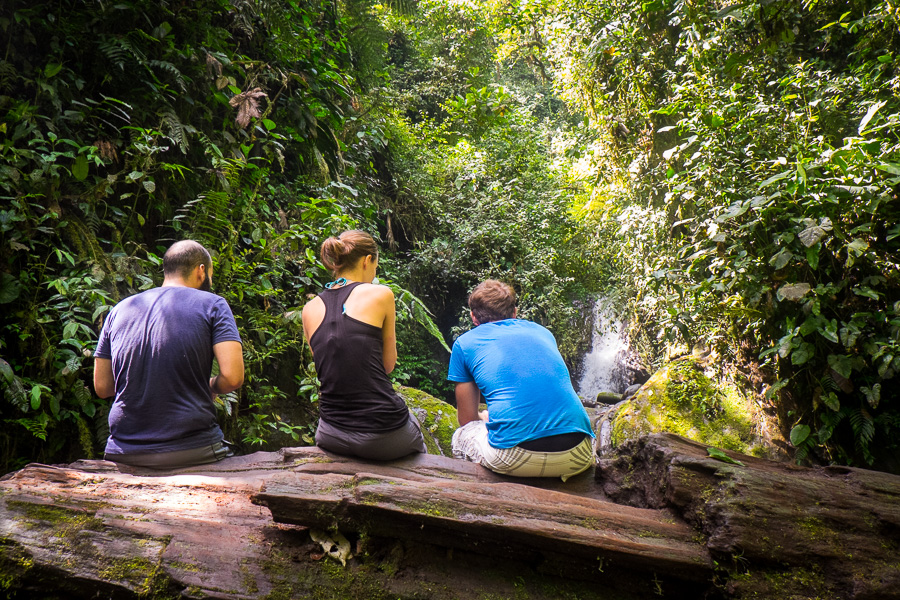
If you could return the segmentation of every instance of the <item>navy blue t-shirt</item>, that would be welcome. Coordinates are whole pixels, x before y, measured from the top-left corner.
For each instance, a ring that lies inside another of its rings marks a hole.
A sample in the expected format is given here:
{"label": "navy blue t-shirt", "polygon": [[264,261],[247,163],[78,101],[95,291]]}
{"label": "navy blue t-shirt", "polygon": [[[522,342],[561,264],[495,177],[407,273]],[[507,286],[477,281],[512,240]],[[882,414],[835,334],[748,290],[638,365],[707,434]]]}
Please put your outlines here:
{"label": "navy blue t-shirt", "polygon": [[222,441],[223,435],[216,421],[216,413],[209,386],[215,344],[228,341],[241,341],[231,309],[223,298],[211,293],[187,287],[169,286],[149,290],[123,300],[110,311],[103,326],[95,354],[97,358],[111,359],[116,392],[109,416],[110,435],[106,447],[106,454],[152,453],[192,449]]}

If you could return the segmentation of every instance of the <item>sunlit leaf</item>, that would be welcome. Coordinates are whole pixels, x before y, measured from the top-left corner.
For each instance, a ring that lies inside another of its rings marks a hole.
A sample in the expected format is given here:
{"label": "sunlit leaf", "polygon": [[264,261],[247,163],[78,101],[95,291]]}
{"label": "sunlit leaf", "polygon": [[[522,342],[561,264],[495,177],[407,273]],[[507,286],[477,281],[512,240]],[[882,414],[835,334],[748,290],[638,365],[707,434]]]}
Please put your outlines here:
{"label": "sunlit leaf", "polygon": [[795,447],[800,445],[808,439],[811,431],[810,427],[804,424],[800,424],[793,427],[790,433],[790,441]]}

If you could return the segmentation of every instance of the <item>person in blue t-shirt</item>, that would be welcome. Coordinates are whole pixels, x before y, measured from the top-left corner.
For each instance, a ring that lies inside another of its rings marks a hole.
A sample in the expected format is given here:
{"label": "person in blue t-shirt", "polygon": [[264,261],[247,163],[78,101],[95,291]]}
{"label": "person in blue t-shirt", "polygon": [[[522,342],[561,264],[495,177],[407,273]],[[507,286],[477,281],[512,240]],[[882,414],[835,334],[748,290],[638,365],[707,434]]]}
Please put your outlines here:
{"label": "person in blue t-shirt", "polygon": [[[571,383],[570,376],[552,334],[541,325],[516,318],[516,294],[509,285],[495,280],[486,280],[474,288],[468,299],[471,317],[476,327],[460,336],[453,345],[448,375],[449,380],[455,382],[455,394],[460,428],[452,435],[453,456],[475,462],[497,473],[525,477],[560,477],[564,480],[588,469],[593,463],[593,433],[589,418]],[[488,410],[479,413],[478,406],[483,395]]]}
{"label": "person in blue t-shirt", "polygon": [[[244,371],[241,341],[231,309],[223,298],[211,293],[212,264],[209,252],[196,241],[184,240],[171,245],[163,257],[164,282],[161,286],[124,299],[110,310],[103,325],[95,354],[94,390],[100,398],[115,397],[109,414],[110,435],[106,444],[105,459],[134,466],[157,468],[175,468],[214,462],[231,455],[216,420],[215,396],[237,390],[243,383]],[[213,357],[219,363],[219,373],[211,378]]]}

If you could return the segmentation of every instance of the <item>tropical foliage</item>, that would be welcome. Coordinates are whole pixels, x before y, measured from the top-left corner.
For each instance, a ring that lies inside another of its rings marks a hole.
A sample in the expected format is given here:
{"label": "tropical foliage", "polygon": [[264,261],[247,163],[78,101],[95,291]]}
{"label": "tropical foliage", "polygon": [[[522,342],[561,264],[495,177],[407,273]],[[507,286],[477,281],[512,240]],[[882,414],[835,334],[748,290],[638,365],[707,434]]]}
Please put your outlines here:
{"label": "tropical foliage", "polygon": [[16,2],[0,7],[0,28],[6,41],[0,67],[0,365],[4,471],[30,460],[56,461],[96,455],[103,445],[107,404],[91,393],[91,355],[104,314],[119,299],[160,283],[159,257],[171,241],[191,236],[215,253],[214,287],[233,306],[245,345],[248,381],[239,393],[219,399],[227,435],[248,450],[309,441],[316,415],[317,383],[298,325],[299,309],[328,277],[315,255],[322,238],[349,227],[367,228],[383,242],[382,278],[398,296],[400,360],[395,379],[445,397],[446,342],[468,325],[464,304],[470,286],[488,276],[515,282],[522,315],[551,327],[573,371],[586,342],[589,298],[601,291],[616,300],[648,364],[698,344],[713,348],[782,422],[800,458],[893,468],[900,421],[895,379],[900,366],[900,204],[898,9],[893,2],[864,0],[635,1],[497,0],[394,3],[251,0]]}
{"label": "tropical foliage", "polygon": [[898,119],[898,12],[894,3],[767,0],[733,3],[654,0],[650,2],[545,2],[530,34],[538,37],[544,61],[553,65],[559,94],[585,109],[599,135],[590,153],[596,181],[587,213],[616,238],[622,286],[633,291],[631,313],[654,342],[691,345],[710,342],[735,364],[761,374],[750,378],[776,405],[802,458],[811,453],[828,460],[867,466],[896,452],[900,419],[895,377],[900,367],[900,307],[897,303],[900,232]]}

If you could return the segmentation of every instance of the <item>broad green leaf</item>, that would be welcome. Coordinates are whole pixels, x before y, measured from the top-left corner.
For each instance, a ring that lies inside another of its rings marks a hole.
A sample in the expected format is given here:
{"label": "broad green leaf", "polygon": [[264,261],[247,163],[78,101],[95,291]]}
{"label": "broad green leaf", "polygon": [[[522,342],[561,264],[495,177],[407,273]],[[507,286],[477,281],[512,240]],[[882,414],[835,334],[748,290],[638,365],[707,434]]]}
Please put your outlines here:
{"label": "broad green leaf", "polygon": [[817,246],[808,247],[806,250],[806,255],[807,261],[811,269],[816,270],[818,267],[819,260],[820,246],[816,245]]}
{"label": "broad green leaf", "polygon": [[269,131],[273,130],[276,126],[275,122],[269,119],[263,119],[262,122],[263,126]]}
{"label": "broad green leaf", "polygon": [[6,360],[0,359],[0,374],[7,383],[12,382],[15,376],[12,368]]}
{"label": "broad green leaf", "polygon": [[874,116],[886,103],[886,101],[881,101],[875,103],[871,105],[866,114],[861,121],[858,128],[858,132],[861,136],[866,127],[871,120]]}
{"label": "broad green leaf", "polygon": [[840,402],[835,392],[829,392],[822,397],[823,403],[831,410],[836,412],[840,410]]}
{"label": "broad green leaf", "polygon": [[837,373],[847,379],[849,379],[852,373],[853,365],[851,357],[844,355],[835,355],[833,354],[828,356],[827,360],[830,367]]}
{"label": "broad green leaf", "polygon": [[826,231],[821,227],[816,225],[807,228],[800,232],[798,236],[801,242],[808,248],[819,242],[826,235]]}
{"label": "broad green leaf", "polygon": [[860,390],[866,398],[867,401],[873,410],[877,408],[879,404],[881,395],[881,383],[876,383],[871,388],[867,387],[861,387]]}
{"label": "broad green leaf", "polygon": [[802,365],[809,361],[815,353],[815,347],[811,344],[804,342],[790,354],[792,364],[797,365]]}
{"label": "broad green leaf", "polygon": [[53,77],[59,73],[63,66],[62,64],[52,62],[47,64],[44,70],[44,76],[48,78],[48,79]]}
{"label": "broad green leaf", "polygon": [[824,338],[834,343],[839,343],[838,332],[838,323],[836,319],[831,319],[833,320],[827,322],[824,328],[820,328],[818,331]]}
{"label": "broad green leaf", "polygon": [[822,317],[815,315],[811,315],[799,326],[799,332],[801,336],[805,336],[817,330],[820,326],[823,320]]}
{"label": "broad green leaf", "polygon": [[19,296],[23,288],[19,280],[12,275],[4,272],[5,273],[0,273],[0,304],[7,304],[16,300]]}
{"label": "broad green leaf", "polygon": [[72,170],[72,174],[77,180],[82,181],[88,176],[88,160],[86,154],[79,154],[76,158]]}
{"label": "broad green leaf", "polygon": [[848,253],[851,252],[858,257],[863,255],[868,248],[868,244],[865,240],[859,239],[854,239],[851,243],[847,245]]}
{"label": "broad green leaf", "polygon": [[793,427],[790,433],[790,441],[795,447],[800,445],[808,439],[811,431],[810,427],[804,424],[800,424]]}
{"label": "broad green leaf", "polygon": [[896,176],[900,176],[900,165],[895,164],[891,163],[882,163],[877,165],[876,163],[875,168],[879,170],[884,171],[891,174]]}
{"label": "broad green leaf", "polygon": [[31,389],[30,397],[31,399],[30,404],[32,409],[36,410],[40,407],[41,401],[41,389],[40,385],[36,384]]}
{"label": "broad green leaf", "polygon": [[769,178],[760,183],[758,187],[766,187],[778,181],[786,178],[792,175],[795,171],[786,171]]}
{"label": "broad green leaf", "polygon": [[725,212],[716,218],[716,221],[721,223],[746,213],[750,206],[749,203],[735,203],[728,208]]}
{"label": "broad green leaf", "polygon": [[794,257],[792,253],[786,249],[783,249],[770,259],[769,262],[777,270],[782,268],[786,266],[790,261]]}
{"label": "broad green leaf", "polygon": [[745,466],[744,463],[731,457],[721,450],[717,448],[712,447],[708,447],[707,449],[709,457],[728,463],[743,466]]}
{"label": "broad green leaf", "polygon": [[73,338],[78,329],[78,323],[73,321],[69,321],[64,327],[63,334],[63,339],[69,339]]}
{"label": "broad green leaf", "polygon": [[860,287],[855,287],[851,290],[855,295],[860,296],[867,297],[874,300],[880,300],[880,295],[875,291],[868,287],[864,286],[858,286]]}
{"label": "broad green leaf", "polygon": [[147,179],[142,182],[142,184],[144,188],[148,193],[152,193],[155,192],[156,186],[155,182],[153,180]]}

